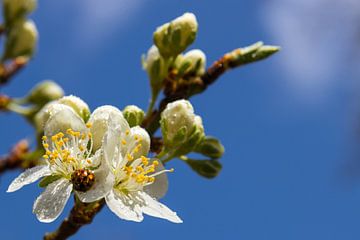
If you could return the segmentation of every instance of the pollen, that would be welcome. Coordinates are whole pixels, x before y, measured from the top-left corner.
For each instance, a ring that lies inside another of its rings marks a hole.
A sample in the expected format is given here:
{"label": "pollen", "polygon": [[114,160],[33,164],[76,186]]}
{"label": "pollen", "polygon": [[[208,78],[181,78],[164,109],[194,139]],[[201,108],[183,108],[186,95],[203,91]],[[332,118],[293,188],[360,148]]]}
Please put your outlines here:
{"label": "pollen", "polygon": [[134,159],[134,157],[130,154],[128,153],[126,156],[129,161],[135,160]]}
{"label": "pollen", "polygon": [[87,139],[88,134],[75,131],[71,129],[67,129],[66,134],[71,137],[65,137],[64,133],[60,132],[52,136],[51,136],[50,140],[45,136],[42,137],[42,144],[45,150],[43,158],[47,160],[49,164],[54,166],[54,169],[58,171],[62,174],[72,174],[70,173],[77,169],[82,168],[92,163],[89,157],[92,151],[92,141],[90,141],[90,145],[88,146],[88,141],[82,141]]}

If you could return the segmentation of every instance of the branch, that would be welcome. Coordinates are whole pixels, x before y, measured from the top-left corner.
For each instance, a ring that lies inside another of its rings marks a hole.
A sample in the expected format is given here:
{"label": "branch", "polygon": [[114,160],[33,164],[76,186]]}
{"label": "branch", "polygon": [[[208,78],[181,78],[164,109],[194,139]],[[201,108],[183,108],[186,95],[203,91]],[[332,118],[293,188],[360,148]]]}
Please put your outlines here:
{"label": "branch", "polygon": [[11,61],[8,65],[4,64],[1,64],[0,67],[0,86],[5,84],[9,82],[12,77],[16,74],[27,64],[29,59],[25,57],[17,57],[17,58]]}
{"label": "branch", "polygon": [[[24,164],[25,156],[29,151],[29,145],[27,140],[21,140],[13,147],[8,155],[0,158],[0,173],[2,173],[8,170],[15,169],[15,168],[26,167],[22,164]],[[28,167],[30,166],[25,166]]]}
{"label": "branch", "polygon": [[168,103],[181,99],[189,99],[190,97],[203,92],[223,74],[229,70],[251,63],[262,60],[279,51],[280,47],[264,45],[262,42],[259,42],[244,48],[236,49],[226,54],[218,60],[213,63],[202,76],[183,80],[181,79],[174,82],[173,72],[170,71],[169,76],[164,81],[164,93],[165,97],[160,102],[158,109],[156,109],[144,120],[143,125],[152,137],[159,127],[160,114],[165,108]]}
{"label": "branch", "polygon": [[90,224],[95,216],[103,207],[105,203],[104,199],[98,201],[93,203],[83,203],[75,197],[75,205],[72,209],[70,213],[68,218],[63,221],[60,226],[55,232],[49,233],[45,235],[44,240],[64,240],[73,235],[83,226]]}
{"label": "branch", "polygon": [[11,98],[5,95],[1,94],[0,95],[0,111],[7,111],[7,107],[10,102],[11,102]]}

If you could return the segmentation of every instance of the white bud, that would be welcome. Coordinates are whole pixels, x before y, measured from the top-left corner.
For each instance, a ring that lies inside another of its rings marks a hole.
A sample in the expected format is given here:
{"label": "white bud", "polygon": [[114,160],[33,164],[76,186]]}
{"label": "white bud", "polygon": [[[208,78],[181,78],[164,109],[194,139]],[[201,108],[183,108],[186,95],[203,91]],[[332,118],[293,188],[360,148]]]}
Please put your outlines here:
{"label": "white bud", "polygon": [[3,0],[3,9],[5,24],[8,26],[16,22],[16,20],[25,18],[27,14],[29,14],[35,9],[37,5],[37,1],[35,0]]}
{"label": "white bud", "polygon": [[12,28],[10,30],[7,39],[6,37],[5,50],[3,57],[4,60],[11,59],[18,57],[25,57],[30,58],[34,53],[38,37],[38,33],[35,24],[31,20],[27,21],[22,21],[18,23]]}
{"label": "white bud", "polygon": [[153,39],[156,46],[158,47],[161,54],[164,58],[175,57],[186,49],[189,45],[193,43],[196,37],[197,32],[198,28],[198,24],[195,15],[191,13],[186,13],[181,16],[177,18],[170,22],[158,27],[154,33]]}
{"label": "white bud", "polygon": [[201,117],[194,114],[194,110],[190,102],[186,100],[179,100],[168,104],[164,111],[162,112],[160,121],[161,129],[164,141],[165,149],[173,151],[176,156],[184,155],[192,151],[196,146],[200,142],[204,136],[204,129],[202,123]]}
{"label": "white bud", "polygon": [[86,123],[90,116],[90,111],[89,107],[83,100],[78,97],[71,95],[70,96],[66,96],[59,99],[58,102],[58,103],[66,105],[72,108]]}

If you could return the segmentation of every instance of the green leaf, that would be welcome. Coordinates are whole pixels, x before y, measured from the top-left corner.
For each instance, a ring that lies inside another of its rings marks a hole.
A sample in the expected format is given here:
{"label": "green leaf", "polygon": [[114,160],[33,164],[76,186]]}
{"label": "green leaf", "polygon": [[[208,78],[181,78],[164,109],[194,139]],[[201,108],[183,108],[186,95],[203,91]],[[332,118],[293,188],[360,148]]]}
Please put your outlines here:
{"label": "green leaf", "polygon": [[219,173],[221,171],[222,167],[221,163],[216,159],[206,160],[202,160],[188,159],[184,161],[195,171],[195,172],[204,177],[210,179],[216,177]]}
{"label": "green leaf", "polygon": [[43,188],[48,186],[50,184],[61,178],[61,175],[49,175],[51,176],[47,176],[42,179],[39,183],[38,185]]}

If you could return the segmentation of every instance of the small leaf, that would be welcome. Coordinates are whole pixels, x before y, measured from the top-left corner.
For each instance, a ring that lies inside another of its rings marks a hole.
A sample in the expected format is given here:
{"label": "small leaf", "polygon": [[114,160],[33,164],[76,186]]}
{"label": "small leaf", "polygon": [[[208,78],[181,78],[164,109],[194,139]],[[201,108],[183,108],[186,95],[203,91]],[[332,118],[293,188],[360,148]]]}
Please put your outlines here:
{"label": "small leaf", "polygon": [[39,187],[43,188],[47,186],[53,182],[61,178],[61,175],[49,175],[51,176],[47,176],[42,179],[39,183],[39,185],[38,183]]}
{"label": "small leaf", "polygon": [[216,177],[219,173],[221,171],[222,167],[221,163],[217,160],[215,159],[207,160],[203,160],[187,159],[185,162],[196,172],[200,175],[206,178],[212,178]]}

